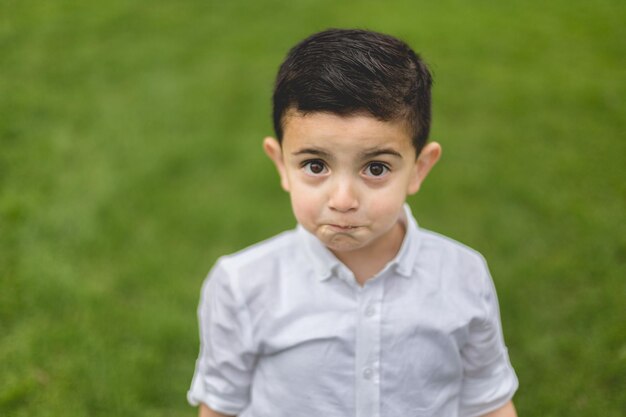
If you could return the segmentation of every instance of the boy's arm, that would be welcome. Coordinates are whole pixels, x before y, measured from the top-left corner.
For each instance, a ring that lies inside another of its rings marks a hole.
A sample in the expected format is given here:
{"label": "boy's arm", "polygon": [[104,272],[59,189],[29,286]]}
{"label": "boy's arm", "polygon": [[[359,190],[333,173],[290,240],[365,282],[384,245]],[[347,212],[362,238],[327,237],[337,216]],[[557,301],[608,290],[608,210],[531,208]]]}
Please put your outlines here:
{"label": "boy's arm", "polygon": [[[518,387],[518,380],[510,363],[508,353],[503,337],[498,303],[495,288],[486,264],[482,259],[483,264],[481,268],[472,272],[477,273],[478,277],[474,283],[476,288],[480,291],[479,296],[482,306],[482,313],[470,321],[467,342],[461,350],[464,371],[459,414],[486,417],[516,417],[516,412],[511,400]],[[497,408],[500,404],[506,404]]]}
{"label": "boy's arm", "polygon": [[[199,417],[235,417],[229,415],[223,414],[215,411],[209,408],[204,404],[200,404],[199,411]],[[505,416],[503,417],[507,417],[509,416]]]}
{"label": "boy's arm", "polygon": [[510,401],[502,407],[489,413],[482,416],[483,417],[517,417],[517,414],[512,401]]}
{"label": "boy's arm", "polygon": [[200,351],[190,389],[187,394],[188,402],[194,406],[205,405],[198,410],[199,416],[222,417],[235,416],[243,411],[250,402],[250,389],[256,358],[256,350],[251,335],[252,331],[245,306],[240,303],[241,297],[236,294],[236,286],[232,283],[238,278],[219,260],[203,284],[201,299],[198,311],[200,326]]}

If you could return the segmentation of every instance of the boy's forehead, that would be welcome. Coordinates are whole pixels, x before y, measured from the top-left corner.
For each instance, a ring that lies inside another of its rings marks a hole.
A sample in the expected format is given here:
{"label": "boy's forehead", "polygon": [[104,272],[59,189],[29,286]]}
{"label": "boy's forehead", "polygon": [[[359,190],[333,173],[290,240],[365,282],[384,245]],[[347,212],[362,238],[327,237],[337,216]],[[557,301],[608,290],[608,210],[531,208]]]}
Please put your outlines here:
{"label": "boy's forehead", "polygon": [[365,112],[361,112],[348,115],[340,115],[328,112],[312,112],[306,113],[290,110],[285,115],[283,123],[284,128],[283,141],[283,146],[291,147],[296,146],[331,146],[340,148],[344,145],[365,152],[381,146],[396,148],[400,153],[414,151],[409,130],[404,122],[398,120],[382,121]]}

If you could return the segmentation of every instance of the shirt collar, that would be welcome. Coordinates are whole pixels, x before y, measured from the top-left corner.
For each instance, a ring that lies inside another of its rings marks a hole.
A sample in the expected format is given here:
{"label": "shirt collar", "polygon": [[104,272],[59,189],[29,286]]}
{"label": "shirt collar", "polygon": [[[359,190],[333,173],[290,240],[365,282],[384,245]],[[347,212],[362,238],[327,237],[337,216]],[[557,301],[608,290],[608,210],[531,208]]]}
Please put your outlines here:
{"label": "shirt collar", "polygon": [[399,274],[407,278],[411,276],[414,268],[419,247],[419,227],[417,222],[412,213],[409,205],[405,202],[403,213],[401,219],[404,223],[406,228],[404,240],[398,253],[394,259],[390,263],[396,265],[396,269]]}
{"label": "shirt collar", "polygon": [[[405,224],[405,235],[400,249],[395,257],[385,266],[384,270],[395,267],[398,274],[407,278],[411,276],[413,271],[419,245],[418,230],[418,224],[413,216],[409,205],[405,203],[403,208],[403,212],[399,220]],[[329,279],[341,269],[346,268],[324,244],[316,237],[305,229],[302,225],[297,225],[297,231],[301,240],[304,244],[308,259],[310,260],[315,271],[317,278],[321,281]]]}

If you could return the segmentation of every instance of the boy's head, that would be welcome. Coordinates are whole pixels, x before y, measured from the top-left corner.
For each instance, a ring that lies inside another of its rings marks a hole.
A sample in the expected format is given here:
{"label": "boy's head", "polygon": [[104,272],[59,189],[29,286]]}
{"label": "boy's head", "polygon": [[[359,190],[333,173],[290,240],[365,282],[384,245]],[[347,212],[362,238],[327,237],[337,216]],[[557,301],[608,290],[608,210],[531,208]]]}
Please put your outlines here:
{"label": "boy's head", "polygon": [[425,65],[406,44],[390,36],[361,30],[329,30],[311,36],[293,48],[279,70],[274,97],[274,120],[277,138],[265,138],[264,150],[277,166],[283,188],[290,193],[292,208],[299,223],[318,238],[337,255],[376,253],[372,257],[388,259],[398,249],[404,234],[400,220],[406,196],[418,191],[424,179],[439,157],[442,148],[435,142],[426,144],[430,122],[430,95],[431,77]]}
{"label": "boy's head", "polygon": [[311,35],[292,48],[280,68],[277,76],[273,98],[273,120],[277,140],[282,141],[286,118],[292,109],[301,113],[324,112],[345,116],[361,113],[366,113],[381,121],[402,121],[406,126],[418,155],[428,139],[431,120],[431,75],[426,65],[406,43],[391,36],[366,30],[331,29]]}

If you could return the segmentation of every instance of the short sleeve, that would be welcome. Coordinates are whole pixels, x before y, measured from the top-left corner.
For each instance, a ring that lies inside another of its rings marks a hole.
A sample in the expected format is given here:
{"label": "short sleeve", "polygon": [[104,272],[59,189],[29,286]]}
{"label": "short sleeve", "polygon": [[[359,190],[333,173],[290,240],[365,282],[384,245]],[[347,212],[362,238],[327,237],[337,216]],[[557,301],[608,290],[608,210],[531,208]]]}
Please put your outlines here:
{"label": "short sleeve", "polygon": [[485,262],[482,273],[480,299],[482,315],[471,322],[469,332],[468,341],[461,351],[464,373],[460,402],[460,416],[465,417],[480,416],[497,409],[506,404],[513,396],[518,386],[518,380],[509,360],[508,353],[504,342],[497,298],[495,288]]}
{"label": "short sleeve", "polygon": [[219,261],[204,282],[198,313],[200,332],[200,351],[190,389],[187,394],[188,402],[193,405],[205,404],[213,410],[227,414],[239,414],[249,403],[249,392],[255,359],[251,341],[248,312],[238,296],[235,278],[222,267]]}

